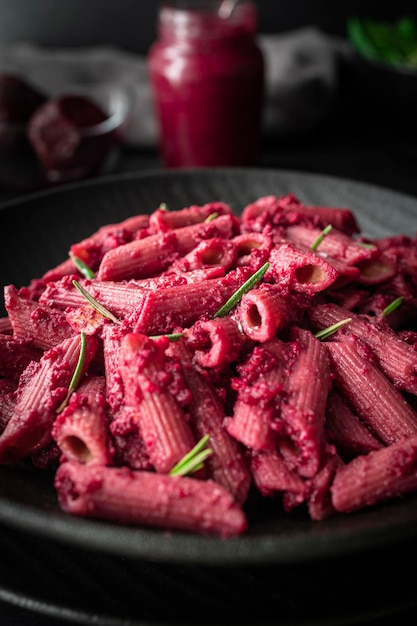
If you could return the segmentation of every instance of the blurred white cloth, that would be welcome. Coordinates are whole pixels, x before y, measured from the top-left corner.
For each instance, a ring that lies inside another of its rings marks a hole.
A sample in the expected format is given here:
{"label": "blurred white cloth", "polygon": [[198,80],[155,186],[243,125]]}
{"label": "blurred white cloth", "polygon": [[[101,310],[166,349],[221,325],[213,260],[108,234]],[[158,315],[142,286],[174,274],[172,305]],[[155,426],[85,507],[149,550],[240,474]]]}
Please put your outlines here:
{"label": "blurred white cloth", "polygon": [[[259,43],[264,54],[266,66],[266,91],[263,130],[264,134],[273,135],[303,132],[312,128],[326,116],[331,108],[337,88],[337,49],[327,36],[314,28],[309,27],[282,34],[259,36]],[[69,49],[45,48],[26,43],[16,44],[0,46],[0,72],[12,72],[24,77],[48,95],[53,95],[61,91],[69,84],[79,84],[102,81],[127,86],[133,97],[130,125],[127,136],[127,143],[133,146],[151,147],[157,144],[157,127],[149,84],[145,57],[108,46]]]}

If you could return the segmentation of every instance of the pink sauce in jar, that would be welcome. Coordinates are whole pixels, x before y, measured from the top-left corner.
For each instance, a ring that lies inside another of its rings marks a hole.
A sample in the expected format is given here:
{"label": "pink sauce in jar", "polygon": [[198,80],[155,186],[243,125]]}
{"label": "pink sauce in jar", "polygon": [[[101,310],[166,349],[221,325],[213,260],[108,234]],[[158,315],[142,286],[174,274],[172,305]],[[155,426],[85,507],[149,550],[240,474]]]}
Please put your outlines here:
{"label": "pink sauce in jar", "polygon": [[264,86],[264,61],[262,53],[256,42],[257,24],[257,8],[250,2],[240,2],[230,18],[221,18],[218,13],[219,2],[203,0],[199,2],[185,2],[174,4],[165,4],[160,8],[158,20],[158,39],[151,47],[148,54],[148,67],[160,132],[160,147],[163,164],[168,167],[231,166],[245,166],[253,164],[256,160],[260,133]]}

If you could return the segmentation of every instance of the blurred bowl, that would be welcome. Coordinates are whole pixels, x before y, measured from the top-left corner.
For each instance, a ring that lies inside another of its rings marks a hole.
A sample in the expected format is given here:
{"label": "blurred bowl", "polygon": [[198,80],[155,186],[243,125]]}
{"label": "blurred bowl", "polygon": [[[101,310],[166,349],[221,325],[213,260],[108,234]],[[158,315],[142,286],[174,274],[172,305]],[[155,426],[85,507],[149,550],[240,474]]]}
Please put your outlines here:
{"label": "blurred bowl", "polygon": [[[46,101],[35,110],[27,123],[23,124],[0,122],[0,184],[24,191],[33,190],[66,182],[74,181],[110,172],[116,167],[125,140],[130,118],[132,103],[131,95],[128,89],[119,85],[103,83],[93,84],[71,84],[47,96]],[[102,112],[98,122],[89,123],[92,117],[85,109],[85,101]]]}

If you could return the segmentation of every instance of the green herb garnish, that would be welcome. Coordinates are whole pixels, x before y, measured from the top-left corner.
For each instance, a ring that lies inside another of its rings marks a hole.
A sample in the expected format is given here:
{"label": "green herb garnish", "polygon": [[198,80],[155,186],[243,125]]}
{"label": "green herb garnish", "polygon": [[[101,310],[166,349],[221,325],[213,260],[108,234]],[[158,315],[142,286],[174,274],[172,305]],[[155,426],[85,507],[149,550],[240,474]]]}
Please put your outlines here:
{"label": "green herb garnish", "polygon": [[159,207],[160,210],[168,212],[169,210],[169,208],[167,204],[163,202],[163,203],[160,204]]}
{"label": "green herb garnish", "polygon": [[266,262],[263,266],[252,275],[226,302],[214,315],[214,318],[218,317],[222,317],[228,314],[240,301],[243,295],[252,289],[262,278],[266,272],[269,267],[270,263]]}
{"label": "green herb garnish", "polygon": [[347,318],[345,319],[340,321],[316,333],[315,336],[318,339],[325,339],[332,335],[334,333],[340,328],[352,321],[352,318]]}
{"label": "green herb garnish", "polygon": [[123,323],[119,320],[109,311],[94,298],[77,280],[72,280],[73,284],[83,296],[91,305],[92,307],[104,317],[117,324]]}
{"label": "green herb garnish", "polygon": [[85,278],[89,279],[93,279],[95,276],[95,274],[91,268],[78,257],[74,255],[71,254],[70,257],[76,267]]}
{"label": "green herb garnish", "polygon": [[68,403],[70,397],[78,385],[80,380],[84,365],[87,344],[86,340],[86,336],[84,332],[81,332],[80,337],[81,343],[80,352],[77,364],[73,375],[68,388],[67,394],[64,400],[58,408],[56,412],[61,413]]}
{"label": "green herb garnish", "polygon": [[405,298],[401,296],[397,298],[392,302],[382,311],[381,316],[382,317],[384,317],[390,314],[398,308],[402,303],[404,299]]}
{"label": "green herb garnish", "polygon": [[209,223],[215,219],[219,216],[219,213],[217,212],[215,212],[211,214],[204,220],[204,223]]}
{"label": "green herb garnish", "polygon": [[332,229],[332,225],[329,224],[324,228],[318,236],[317,238],[311,246],[311,251],[316,251],[318,247],[326,236],[330,233]]}
{"label": "green herb garnish", "polygon": [[168,333],[166,334],[149,336],[150,339],[157,339],[161,337],[165,337],[174,342],[179,340],[183,337],[183,333]]}
{"label": "green herb garnish", "polygon": [[180,475],[183,476],[192,473],[202,468],[205,460],[209,456],[213,453],[213,449],[205,447],[209,440],[209,435],[205,435],[174,467],[170,470],[169,475],[176,476]]}

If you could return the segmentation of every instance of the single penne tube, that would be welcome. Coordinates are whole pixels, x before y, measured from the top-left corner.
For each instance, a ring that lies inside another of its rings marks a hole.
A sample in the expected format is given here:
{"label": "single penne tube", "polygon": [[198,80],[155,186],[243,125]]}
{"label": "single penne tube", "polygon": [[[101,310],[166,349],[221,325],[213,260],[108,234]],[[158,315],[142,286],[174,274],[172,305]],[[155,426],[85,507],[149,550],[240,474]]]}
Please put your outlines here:
{"label": "single penne tube", "polygon": [[269,282],[274,282],[284,289],[292,291],[304,293],[311,295],[329,288],[336,280],[338,276],[337,270],[323,258],[315,253],[299,249],[294,245],[287,243],[282,243],[272,250],[269,258],[270,266],[264,278]]}
{"label": "single penne tube", "polygon": [[197,321],[189,330],[186,335],[187,341],[187,345],[193,350],[195,361],[201,366],[207,368],[221,368],[238,359],[240,351],[246,342],[245,336],[240,329],[239,325],[232,317],[225,317],[207,320]]}
{"label": "single penne tube", "polygon": [[262,406],[250,404],[238,399],[234,403],[232,416],[225,419],[225,427],[230,435],[235,439],[243,444],[248,448],[255,451],[266,450],[273,450],[276,446],[276,432],[272,429],[272,425],[275,413],[272,407],[264,408]]}
{"label": "single penne tube", "polygon": [[393,259],[382,253],[380,253],[376,256],[357,263],[356,266],[359,270],[359,275],[357,278],[357,282],[362,285],[372,286],[385,283],[393,279],[398,272],[398,268]]}
{"label": "single penne tube", "polygon": [[247,336],[254,341],[258,341],[262,343],[268,341],[276,336],[277,332],[290,325],[295,319],[298,312],[302,310],[302,307],[297,307],[291,297],[283,295],[280,289],[273,285],[263,284],[259,288],[253,289],[246,294],[244,294],[238,307],[238,316],[242,329]]}
{"label": "single penne tube", "polygon": [[[39,362],[32,361],[22,373],[16,393],[16,404],[12,416],[0,437],[0,463],[12,463],[38,452],[52,442],[51,428],[57,416],[57,412],[68,394],[70,384],[77,367],[81,349],[80,336],[73,336],[45,352]],[[85,354],[80,375],[84,373],[96,352],[98,345],[98,340],[94,337],[87,336]]]}
{"label": "single penne tube", "polygon": [[373,434],[365,424],[358,418],[344,398],[336,389],[332,389],[329,395],[326,407],[326,421],[325,425],[326,439],[330,442],[334,444],[341,455],[345,459],[350,459],[359,454],[365,454],[373,450],[381,449],[383,445]]}
{"label": "single penne tube", "polygon": [[167,269],[175,259],[191,251],[201,240],[216,237],[231,238],[237,227],[234,215],[222,215],[207,223],[198,223],[171,231],[162,235],[158,234],[133,241],[110,250],[104,255],[97,273],[97,279],[117,281],[133,278],[144,278],[153,276]]}
{"label": "single penne tube", "polygon": [[53,425],[52,435],[65,458],[73,461],[103,465],[111,464],[113,456],[113,451],[110,438],[105,391],[105,378],[99,374],[85,379],[79,387],[72,395],[68,404],[58,416]]}
{"label": "single penne tube", "polygon": [[188,409],[190,416],[190,422],[198,440],[205,435],[209,436],[208,444],[213,453],[205,460],[208,476],[228,490],[239,503],[243,503],[247,498],[251,482],[250,472],[245,458],[239,444],[224,428],[225,412],[224,406],[213,384],[197,370],[193,362],[192,353],[183,340],[170,345],[169,354],[177,358],[181,365],[185,380],[192,396]]}
{"label": "single penne tube", "polygon": [[13,337],[18,340],[43,351],[47,350],[66,339],[74,335],[74,331],[68,323],[64,314],[61,310],[53,308],[45,304],[41,304],[28,298],[23,296],[14,286],[9,285],[4,288],[5,304],[13,330]]}
{"label": "single penne tube", "polygon": [[348,513],[383,502],[387,500],[397,498],[417,489],[417,435],[410,437],[404,437],[396,443],[376,451],[372,451],[367,454],[358,456],[345,465],[337,469],[331,487],[332,503],[337,512]]}
{"label": "single penne tube", "polygon": [[[323,239],[320,244],[318,250],[334,258],[344,259],[348,264],[355,265],[366,260],[368,260],[379,254],[379,250],[376,246],[370,247],[365,247],[344,233],[333,228]],[[314,227],[299,224],[286,227],[285,233],[288,240],[297,244],[310,248],[316,241],[322,232],[321,228]]]}
{"label": "single penne tube", "polygon": [[381,442],[387,445],[393,444],[404,437],[413,436],[417,431],[417,414],[401,393],[383,373],[371,360],[368,355],[361,353],[361,348],[354,336],[349,336],[337,341],[327,341],[323,343],[331,358],[332,368],[337,386],[346,398],[358,416],[371,430]]}
{"label": "single penne tube", "polygon": [[228,537],[242,534],[247,528],[246,516],[229,492],[220,485],[210,480],[200,480],[190,477],[162,475],[154,472],[134,471],[124,468],[84,465],[72,462],[65,462],[60,465],[55,475],[55,486],[60,503],[63,509],[71,514],[108,520],[125,524],[146,526]]}
{"label": "single penne tube", "polygon": [[[81,279],[78,282],[92,297],[111,312],[114,316],[124,317],[130,314],[139,306],[149,290],[135,283],[108,281],[101,281],[94,279]],[[65,309],[69,307],[76,308],[86,304],[86,299],[73,284],[74,277],[72,276],[59,281],[55,283],[49,283],[46,287],[39,300],[40,303],[54,307]]]}
{"label": "single penne tube", "polygon": [[265,212],[272,214],[286,213],[291,212],[311,218],[314,224],[318,219],[322,225],[330,224],[341,231],[348,235],[356,234],[360,232],[360,228],[355,215],[352,210],[344,207],[316,206],[311,206],[303,204],[294,194],[290,193],[280,197],[274,195],[264,196],[251,203],[245,207],[242,213],[242,219],[243,223],[249,222],[255,220]]}
{"label": "single penne tube", "polygon": [[177,210],[168,210],[164,207],[160,207],[150,214],[149,220],[149,224],[153,232],[162,233],[194,224],[203,222],[211,216],[217,215],[232,214],[232,209],[228,204],[219,201],[207,203],[201,206],[197,205],[193,205]]}
{"label": "single penne tube", "polygon": [[155,341],[143,335],[136,333],[128,333],[121,342],[119,368],[124,387],[125,403],[129,410],[134,414],[151,461],[156,470],[162,473],[168,473],[172,468],[195,444],[195,440],[184,413],[180,405],[168,388],[169,375],[167,371],[165,351],[167,341]]}
{"label": "single penne tube", "polygon": [[338,332],[342,334],[352,334],[368,345],[377,360],[378,366],[397,388],[417,395],[417,353],[411,345],[401,339],[396,332],[382,320],[352,313],[344,308],[332,303],[313,306],[309,311],[309,317],[315,329],[320,330],[332,325],[344,319],[351,318],[350,322]]}
{"label": "single penne tube", "polygon": [[248,268],[240,268],[229,272],[226,276],[212,279],[197,283],[192,283],[176,286],[153,292],[148,292],[141,305],[126,321],[133,331],[150,335],[169,333],[178,327],[187,328],[201,318],[212,317],[221,307],[249,277]]}
{"label": "single penne tube", "polygon": [[129,242],[136,237],[139,232],[144,231],[145,233],[149,226],[149,215],[139,214],[127,218],[120,222],[112,224],[107,224],[101,227],[94,233],[80,241],[71,245],[69,251],[70,256],[77,257],[93,270],[97,270],[101,260],[106,251],[114,248]]}
{"label": "single penne tube", "polygon": [[324,431],[326,403],[331,384],[331,378],[329,358],[323,344],[308,330],[294,326],[291,330],[291,336],[297,355],[289,372],[286,384],[286,394],[281,406],[281,416],[286,426],[286,436],[279,442],[279,448],[285,460],[302,476],[309,478],[315,475],[320,467],[325,444],[325,435]]}

